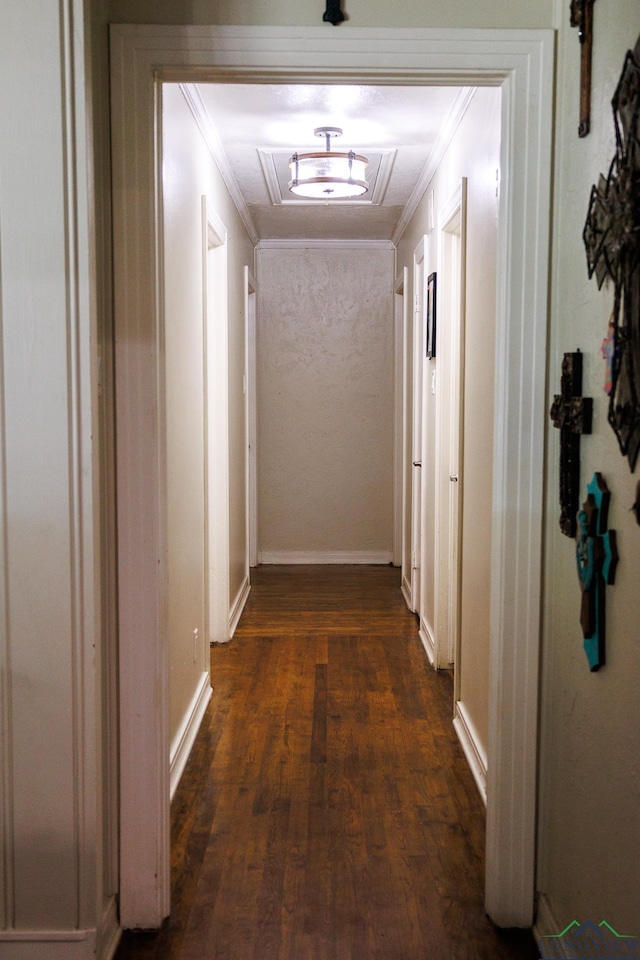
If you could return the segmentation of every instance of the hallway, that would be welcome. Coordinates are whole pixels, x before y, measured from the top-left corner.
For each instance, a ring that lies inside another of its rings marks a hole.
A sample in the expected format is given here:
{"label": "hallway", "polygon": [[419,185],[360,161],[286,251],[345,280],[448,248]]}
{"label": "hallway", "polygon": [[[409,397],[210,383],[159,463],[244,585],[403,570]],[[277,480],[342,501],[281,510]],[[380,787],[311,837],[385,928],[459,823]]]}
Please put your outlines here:
{"label": "hallway", "polygon": [[417,635],[416,622],[403,603],[397,570],[387,566],[336,567],[264,566],[252,571],[252,592],[233,642],[211,649],[213,697],[172,807],[172,915],[158,934],[125,934],[115,960],[416,960],[528,960],[538,955],[528,932],[497,932],[483,912],[484,810],[452,725],[451,676],[429,669]]}

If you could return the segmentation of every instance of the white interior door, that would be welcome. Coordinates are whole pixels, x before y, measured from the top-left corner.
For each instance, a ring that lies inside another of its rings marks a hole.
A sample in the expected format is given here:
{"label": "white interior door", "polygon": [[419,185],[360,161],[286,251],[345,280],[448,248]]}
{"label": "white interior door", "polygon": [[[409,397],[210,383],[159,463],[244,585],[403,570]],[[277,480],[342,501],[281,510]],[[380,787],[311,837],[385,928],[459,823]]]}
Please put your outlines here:
{"label": "white interior door", "polygon": [[258,563],[257,520],[257,414],[256,391],[256,301],[257,293],[256,283],[249,268],[245,265],[245,341],[247,345],[246,376],[245,390],[246,396],[248,459],[248,477],[247,481],[248,499],[248,516],[247,520],[248,534],[248,554],[250,567],[256,567]]}
{"label": "white interior door", "polygon": [[466,178],[441,210],[438,217],[439,243],[437,298],[437,346],[439,386],[436,411],[436,515],[440,523],[436,540],[436,615],[435,661],[438,668],[450,667],[458,661],[460,616],[461,566],[461,520],[463,480],[462,445],[462,422],[464,375],[464,327],[466,216]]}
{"label": "white interior door", "polygon": [[413,283],[413,335],[412,349],[413,355],[412,370],[413,374],[412,391],[412,488],[411,561],[411,609],[419,615],[421,610],[421,558],[422,494],[422,436],[424,303],[425,240],[424,237],[414,252]]}
{"label": "white interior door", "polygon": [[226,642],[229,638],[229,457],[228,366],[227,275],[227,233],[224,225],[203,196],[204,267],[205,365],[205,486],[207,527],[206,544],[206,593],[208,636],[210,642]]}
{"label": "white interior door", "polygon": [[413,401],[412,382],[412,340],[411,301],[409,283],[409,270],[405,265],[402,277],[402,372],[402,394],[401,398],[402,410],[402,448],[401,452],[402,472],[401,537],[401,587],[405,601],[412,610],[412,537],[411,533],[412,511],[412,408]]}

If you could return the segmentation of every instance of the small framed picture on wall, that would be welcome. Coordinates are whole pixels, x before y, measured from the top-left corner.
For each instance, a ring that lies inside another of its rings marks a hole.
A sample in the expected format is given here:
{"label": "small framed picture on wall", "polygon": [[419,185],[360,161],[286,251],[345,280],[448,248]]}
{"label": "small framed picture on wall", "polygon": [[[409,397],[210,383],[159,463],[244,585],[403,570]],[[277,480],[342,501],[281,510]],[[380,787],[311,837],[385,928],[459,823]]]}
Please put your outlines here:
{"label": "small framed picture on wall", "polygon": [[428,276],[427,282],[426,303],[426,357],[430,359],[436,357],[436,326],[437,274],[434,272]]}

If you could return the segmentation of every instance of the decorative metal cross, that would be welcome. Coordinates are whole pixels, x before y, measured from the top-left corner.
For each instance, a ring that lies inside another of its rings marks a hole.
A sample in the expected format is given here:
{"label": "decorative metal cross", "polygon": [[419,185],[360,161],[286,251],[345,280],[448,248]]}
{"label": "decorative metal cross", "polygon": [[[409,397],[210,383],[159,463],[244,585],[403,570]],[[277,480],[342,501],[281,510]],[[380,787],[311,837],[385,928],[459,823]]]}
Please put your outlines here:
{"label": "decorative metal cross", "polygon": [[601,474],[596,472],[587,487],[587,498],[578,514],[578,532],[576,538],[576,553],[579,581],[582,592],[581,615],[580,619],[584,638],[584,647],[591,671],[595,672],[605,661],[605,603],[606,585],[614,583],[618,556],[615,530],[607,530],[610,493]]}
{"label": "decorative metal cross", "polygon": [[582,353],[578,351],[574,353],[565,353],[562,360],[561,394],[555,396],[550,412],[554,425],[560,429],[560,527],[564,535],[574,538],[576,534],[576,518],[579,502],[580,468],[580,435],[591,433],[592,421],[592,398],[582,398]]}
{"label": "decorative metal cross", "polygon": [[589,277],[595,274],[599,289],[607,278],[613,282],[615,291],[610,350],[612,356],[608,419],[616,435],[622,453],[628,458],[630,469],[634,471],[640,447],[640,92],[640,39],[634,50],[627,53],[620,79],[612,101],[616,138],[616,150],[606,178],[601,174],[598,183],[592,187],[588,213],[583,235],[586,250]]}
{"label": "decorative metal cross", "polygon": [[582,138],[588,135],[590,127],[591,78],[592,68],[593,22],[593,5],[596,0],[571,0],[570,15],[571,27],[578,27],[581,50],[580,89],[580,119],[578,131],[578,135]]}
{"label": "decorative metal cross", "polygon": [[345,17],[341,9],[340,0],[327,0],[326,5],[326,10],[323,16],[323,21],[332,23],[334,26],[344,21]]}

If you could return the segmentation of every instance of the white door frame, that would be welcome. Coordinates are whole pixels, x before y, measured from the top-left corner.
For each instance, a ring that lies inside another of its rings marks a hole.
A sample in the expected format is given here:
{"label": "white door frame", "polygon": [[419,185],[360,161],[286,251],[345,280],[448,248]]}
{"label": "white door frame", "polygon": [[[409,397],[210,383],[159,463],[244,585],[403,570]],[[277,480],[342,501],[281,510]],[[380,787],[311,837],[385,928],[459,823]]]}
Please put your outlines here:
{"label": "white door frame", "polygon": [[[464,302],[467,180],[463,180],[438,212],[437,327],[436,364],[437,380],[435,430],[435,499],[436,533],[434,571],[434,665],[438,668],[447,668],[457,661],[459,649],[460,575],[461,562],[460,547],[462,496],[462,393],[464,389]],[[460,670],[456,669],[456,685]]]}
{"label": "white door frame", "polygon": [[[245,396],[248,456],[247,461],[247,488],[248,492],[247,513],[247,534],[248,538],[247,553],[249,569],[258,565],[257,512],[257,373],[256,306],[257,286],[256,281],[249,267],[245,266],[244,271],[246,367]],[[247,583],[250,578],[250,570],[247,570]]]}
{"label": "white door frame", "polygon": [[404,470],[403,453],[403,398],[404,322],[406,309],[405,278],[403,273],[395,279],[394,288],[394,428],[393,451],[393,565],[402,567],[403,474]]}
{"label": "white door frame", "polygon": [[229,445],[228,332],[227,229],[204,195],[202,201],[203,247],[203,283],[205,391],[205,433],[206,585],[207,626],[209,643],[227,642],[229,638],[230,601],[229,596]]}
{"label": "white door frame", "polygon": [[168,653],[161,619],[165,562],[162,502],[162,448],[160,380],[162,325],[159,296],[158,149],[158,95],[161,82],[207,77],[230,81],[499,85],[502,91],[502,186],[499,214],[498,295],[494,458],[492,570],[491,591],[491,668],[485,907],[494,921],[502,926],[529,926],[533,916],[537,753],[546,356],[554,47],[553,31],[348,28],[340,33],[320,27],[112,26],[112,76],[115,306],[118,464],[119,525],[120,671],[128,679],[121,698],[121,912],[126,926],[157,927],[169,907],[168,747],[160,731],[167,708]]}
{"label": "white door frame", "polygon": [[396,296],[400,298],[402,313],[400,320],[401,328],[396,334],[399,339],[400,360],[397,367],[400,384],[396,394],[396,404],[400,404],[400,410],[396,409],[396,421],[401,432],[399,445],[400,471],[399,476],[400,490],[396,492],[396,505],[398,494],[401,498],[400,509],[400,541],[401,589],[407,605],[411,609],[411,545],[408,527],[411,515],[411,425],[412,421],[411,410],[412,399],[410,391],[411,379],[409,373],[412,356],[410,311],[411,303],[408,266],[404,265],[401,274],[396,280]]}
{"label": "white door frame", "polygon": [[424,335],[424,315],[425,259],[428,240],[425,235],[420,241],[413,254],[412,353],[412,437],[411,458],[412,462],[411,483],[411,546],[410,609],[420,616],[422,612],[422,580],[421,576],[422,558],[423,469],[422,460],[423,436],[423,385],[424,363],[423,339]]}

